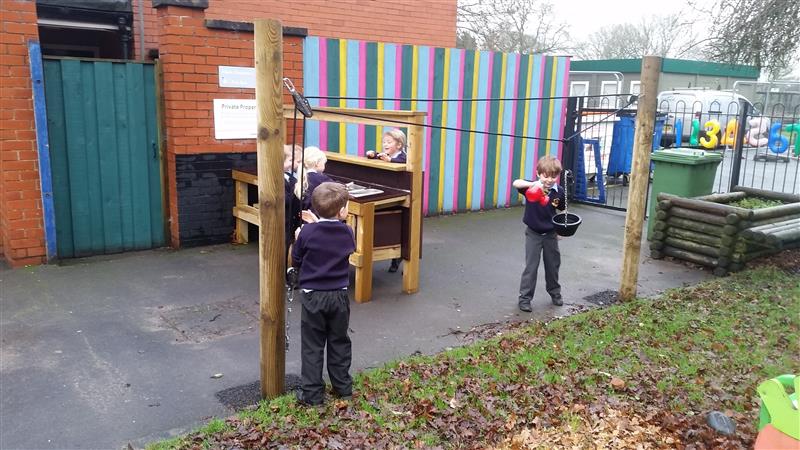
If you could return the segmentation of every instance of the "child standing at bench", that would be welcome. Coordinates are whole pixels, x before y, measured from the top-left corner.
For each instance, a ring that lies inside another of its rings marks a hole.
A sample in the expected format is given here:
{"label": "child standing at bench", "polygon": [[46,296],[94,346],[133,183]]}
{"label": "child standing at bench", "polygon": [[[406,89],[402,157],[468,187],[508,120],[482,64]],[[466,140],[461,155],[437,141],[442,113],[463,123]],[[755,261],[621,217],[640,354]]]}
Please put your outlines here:
{"label": "child standing at bench", "polygon": [[292,250],[293,267],[299,268],[299,286],[302,290],[301,343],[301,390],[297,396],[300,403],[306,405],[321,405],[324,401],[324,384],[322,376],[324,352],[327,345],[327,368],[335,396],[346,399],[352,397],[352,379],[349,373],[352,358],[351,343],[348,333],[350,309],[347,288],[349,284],[349,258],[355,249],[355,240],[352,230],[342,220],[347,218],[349,195],[344,185],[333,182],[324,182],[315,188],[312,197],[312,205],[319,215],[318,222],[305,224],[301,229]]}
{"label": "child standing at bench", "polygon": [[531,303],[535,290],[540,259],[544,261],[546,288],[553,304],[559,306],[563,305],[559,281],[560,255],[557,235],[552,221],[556,209],[565,210],[565,189],[555,183],[562,171],[560,160],[546,155],[538,160],[536,168],[538,181],[518,179],[513,182],[513,187],[526,197],[523,221],[526,225],[525,234],[525,268],[522,274],[519,293],[518,306],[521,311],[532,312]]}
{"label": "child standing at bench", "polygon": [[[407,163],[407,140],[405,135],[401,129],[392,129],[383,133],[382,147],[384,152],[378,153],[371,151],[366,152],[367,158],[374,159],[379,159],[383,161],[394,163]],[[392,258],[390,268],[387,270],[392,273],[397,271],[402,258]]]}
{"label": "child standing at bench", "polygon": [[398,163],[407,163],[407,140],[405,135],[401,129],[391,129],[383,134],[382,144],[383,152],[377,153],[374,151],[370,151],[366,152],[367,158],[374,159],[379,159],[387,162]]}
{"label": "child standing at bench", "polygon": [[288,256],[288,250],[291,244],[294,240],[296,229],[302,224],[301,217],[301,204],[300,200],[295,194],[295,187],[297,183],[296,172],[302,160],[302,147],[295,145],[294,148],[290,145],[284,145],[284,168],[285,202],[285,224],[286,256]]}
{"label": "child standing at bench", "polygon": [[312,207],[312,203],[311,199],[314,191],[321,183],[333,181],[330,177],[324,174],[327,158],[324,152],[317,147],[310,146],[305,148],[303,160],[303,167],[301,176],[302,180],[302,186],[299,184],[295,191],[298,197],[302,198],[302,209],[307,210]]}

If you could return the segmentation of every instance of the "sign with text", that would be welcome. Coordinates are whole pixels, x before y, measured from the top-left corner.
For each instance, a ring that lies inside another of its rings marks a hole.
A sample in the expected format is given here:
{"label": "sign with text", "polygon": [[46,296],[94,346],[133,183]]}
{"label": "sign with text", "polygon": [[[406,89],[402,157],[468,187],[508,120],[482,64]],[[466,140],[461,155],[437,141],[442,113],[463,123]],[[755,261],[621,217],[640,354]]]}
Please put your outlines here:
{"label": "sign with text", "polygon": [[221,66],[218,66],[219,87],[242,88],[255,88],[256,84],[256,75],[254,67]]}
{"label": "sign with text", "polygon": [[214,122],[215,138],[219,140],[230,139],[255,139],[257,134],[257,108],[255,99],[214,99]]}

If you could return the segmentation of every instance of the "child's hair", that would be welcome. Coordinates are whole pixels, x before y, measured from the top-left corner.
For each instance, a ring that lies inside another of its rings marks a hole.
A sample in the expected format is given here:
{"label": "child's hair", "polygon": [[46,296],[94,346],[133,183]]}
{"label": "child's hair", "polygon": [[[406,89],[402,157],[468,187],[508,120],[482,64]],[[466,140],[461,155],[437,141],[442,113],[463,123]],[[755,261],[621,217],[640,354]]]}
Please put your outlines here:
{"label": "child's hair", "polygon": [[561,162],[557,159],[551,156],[544,156],[538,160],[537,165],[537,174],[543,174],[548,175],[555,176],[559,175],[562,171],[562,167]]}
{"label": "child's hair", "polygon": [[296,144],[294,146],[294,155],[292,153],[292,146],[287,144],[288,145],[284,145],[284,160],[287,161],[292,160],[293,156],[294,158],[294,162],[301,162],[302,156],[302,150],[303,150],[301,146]]}
{"label": "child's hair", "polygon": [[327,158],[324,152],[317,147],[313,146],[305,147],[303,159],[303,164],[305,168],[309,169],[321,162],[326,162]]}
{"label": "child's hair", "polygon": [[387,131],[382,136],[389,136],[401,144],[401,151],[407,151],[407,141],[406,136],[402,130],[395,128]]}
{"label": "child's hair", "polygon": [[300,169],[302,181],[302,186],[299,182],[295,187],[295,195],[300,199],[308,187],[308,183],[307,170],[312,168],[321,162],[326,162],[327,158],[324,151],[314,146],[308,146],[303,152],[303,163]]}
{"label": "child's hair", "polygon": [[339,183],[333,182],[324,182],[315,188],[312,195],[312,206],[321,218],[330,219],[336,218],[339,212],[347,203],[349,199],[349,195],[345,186]]}

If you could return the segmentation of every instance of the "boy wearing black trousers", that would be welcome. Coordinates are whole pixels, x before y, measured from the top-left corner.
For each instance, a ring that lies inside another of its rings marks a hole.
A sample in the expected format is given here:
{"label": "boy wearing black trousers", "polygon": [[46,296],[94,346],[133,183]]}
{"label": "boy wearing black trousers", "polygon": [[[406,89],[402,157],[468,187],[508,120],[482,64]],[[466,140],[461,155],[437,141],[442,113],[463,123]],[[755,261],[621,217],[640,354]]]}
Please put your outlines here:
{"label": "boy wearing black trousers", "polygon": [[315,188],[312,197],[312,204],[319,217],[318,221],[303,225],[292,248],[293,266],[299,269],[299,286],[302,291],[301,342],[301,390],[298,394],[298,401],[305,405],[320,405],[324,403],[324,384],[322,375],[324,352],[327,346],[327,367],[334,394],[341,398],[350,398],[352,394],[352,379],[349,372],[352,356],[350,339],[348,335],[350,309],[347,289],[349,282],[349,256],[355,251],[355,241],[352,229],[341,221],[347,218],[349,195],[344,185],[333,182],[324,182]]}
{"label": "boy wearing black trousers", "polygon": [[563,305],[559,281],[560,255],[557,236],[552,219],[557,210],[565,210],[565,189],[555,183],[562,171],[560,160],[546,155],[537,162],[537,169],[538,180],[534,181],[518,179],[513,182],[513,187],[518,189],[519,193],[525,195],[526,201],[523,221],[526,225],[525,236],[525,268],[521,277],[518,306],[521,311],[532,312],[531,303],[535,290],[540,259],[544,260],[546,288],[553,304],[559,306]]}

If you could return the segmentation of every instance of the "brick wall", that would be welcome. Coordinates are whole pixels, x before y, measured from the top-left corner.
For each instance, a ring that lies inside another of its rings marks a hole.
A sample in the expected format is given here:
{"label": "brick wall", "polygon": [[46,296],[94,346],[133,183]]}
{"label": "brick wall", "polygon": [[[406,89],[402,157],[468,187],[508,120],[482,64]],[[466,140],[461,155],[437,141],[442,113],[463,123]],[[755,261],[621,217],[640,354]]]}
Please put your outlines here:
{"label": "brick wall", "polygon": [[42,210],[31,84],[27,45],[28,40],[38,40],[37,17],[34,1],[4,0],[0,2],[0,165],[0,230],[2,245],[0,250],[7,261],[13,266],[42,263],[46,256],[42,215]]}
{"label": "brick wall", "polygon": [[[213,153],[176,155],[176,169],[178,204],[178,209],[181,219],[179,225],[181,246],[188,246],[230,243],[234,226],[234,221],[231,212],[234,205],[235,193],[234,181],[230,174],[232,168],[251,167],[256,166],[256,152],[251,153]],[[253,189],[251,199],[257,199],[257,190]]]}
{"label": "brick wall", "polygon": [[[445,47],[456,47],[456,0],[336,0],[209,0],[209,7],[205,11],[205,18],[235,21],[251,21],[255,18],[270,18],[280,20],[284,26],[306,28],[309,35],[317,36]],[[156,9],[151,7],[153,0],[134,0],[133,5],[135,35],[139,33],[138,1],[144,1],[145,31],[145,48],[156,48],[159,44],[156,25],[157,18]],[[137,40],[136,52],[140,51]]]}
{"label": "brick wall", "polygon": [[[216,225],[209,223],[184,223],[187,219],[217,221],[208,214],[197,215],[182,208],[193,203],[187,196],[200,195],[198,201],[206,202],[205,194],[195,189],[179,190],[178,178],[192,175],[184,174],[178,156],[211,153],[245,154],[257,151],[255,139],[229,140],[217,140],[214,136],[213,111],[213,98],[255,99],[255,89],[219,88],[218,69],[219,65],[254,67],[253,32],[233,31],[207,28],[203,10],[172,6],[158,7],[158,28],[161,32],[159,48],[164,77],[164,101],[167,154],[167,183],[171,240],[174,247],[186,242],[181,230],[203,228],[219,230]],[[302,90],[302,36],[284,36],[284,76],[291,78],[298,88]],[[230,178],[231,162],[226,173],[218,164],[205,176],[217,179],[211,184],[226,186]],[[229,220],[230,208],[217,213],[225,215],[224,220]],[[227,201],[222,192],[217,192],[219,201]],[[291,97],[285,93],[284,102],[291,103]],[[236,161],[233,157],[226,161]]]}

